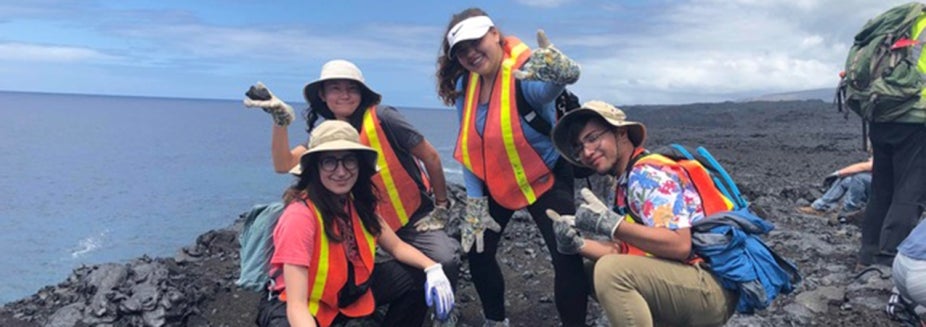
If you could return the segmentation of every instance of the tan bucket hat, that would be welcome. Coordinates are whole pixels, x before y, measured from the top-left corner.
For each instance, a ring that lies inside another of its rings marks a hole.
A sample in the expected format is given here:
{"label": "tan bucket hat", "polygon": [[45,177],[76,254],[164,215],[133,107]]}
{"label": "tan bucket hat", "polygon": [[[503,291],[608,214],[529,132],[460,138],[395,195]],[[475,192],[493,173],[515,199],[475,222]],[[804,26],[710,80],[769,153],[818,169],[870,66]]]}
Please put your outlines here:
{"label": "tan bucket hat", "polygon": [[626,114],[621,110],[608,103],[596,100],[592,100],[584,103],[580,108],[572,110],[562,117],[554,127],[552,133],[552,137],[556,148],[563,156],[568,161],[576,165],[582,166],[582,164],[575,161],[570,154],[574,153],[574,149],[573,140],[569,139],[569,126],[579,121],[587,121],[590,117],[599,116],[612,126],[619,127],[627,127],[628,135],[631,142],[637,147],[641,146],[646,140],[646,127],[641,123],[627,120]]}
{"label": "tan bucket hat", "polygon": [[324,81],[330,80],[343,79],[355,81],[359,83],[362,87],[362,96],[364,100],[368,100],[372,104],[378,104],[381,100],[381,95],[375,92],[366,85],[362,72],[356,65],[349,61],[341,59],[336,59],[327,62],[323,65],[318,79],[309,83],[305,86],[303,91],[304,97],[309,104],[317,103],[321,102],[318,92]]}
{"label": "tan bucket hat", "polygon": [[371,166],[376,167],[376,162],[378,154],[376,150],[360,143],[360,138],[358,132],[349,123],[338,120],[326,120],[317,126],[311,133],[307,151],[300,156],[300,163],[290,170],[290,174],[301,175],[302,171],[302,162],[306,159],[308,154],[330,151],[340,151],[345,150],[358,152],[361,156],[361,160],[366,160]]}

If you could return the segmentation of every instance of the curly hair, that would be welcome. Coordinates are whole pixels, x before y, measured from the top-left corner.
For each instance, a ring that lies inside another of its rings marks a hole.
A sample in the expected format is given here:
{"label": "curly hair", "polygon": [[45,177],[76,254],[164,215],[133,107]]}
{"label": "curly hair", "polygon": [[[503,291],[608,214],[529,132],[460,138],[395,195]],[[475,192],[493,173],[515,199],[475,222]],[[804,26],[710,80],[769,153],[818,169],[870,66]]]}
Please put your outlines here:
{"label": "curly hair", "polygon": [[[466,75],[467,71],[457,60],[450,58],[450,46],[445,37],[451,28],[460,22],[470,17],[483,16],[489,16],[486,12],[479,8],[473,8],[466,9],[452,16],[442,36],[441,46],[437,60],[437,70],[436,74],[438,94],[444,104],[451,106],[456,104],[456,100],[461,96],[462,92],[457,91],[457,81],[464,77],[463,83],[466,83]],[[504,45],[504,38],[499,30],[500,38],[500,45]]]}

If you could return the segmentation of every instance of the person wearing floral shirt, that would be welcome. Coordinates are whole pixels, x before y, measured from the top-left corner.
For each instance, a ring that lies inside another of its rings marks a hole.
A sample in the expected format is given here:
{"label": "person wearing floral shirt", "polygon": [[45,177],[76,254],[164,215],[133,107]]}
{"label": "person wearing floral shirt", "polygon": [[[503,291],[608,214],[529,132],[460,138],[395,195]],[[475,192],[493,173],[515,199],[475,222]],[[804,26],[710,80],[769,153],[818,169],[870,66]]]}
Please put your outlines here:
{"label": "person wearing floral shirt", "polygon": [[610,209],[588,189],[580,190],[584,201],[573,215],[564,215],[550,210],[546,212],[554,222],[558,251],[567,254],[579,254],[594,261],[593,289],[612,326],[642,326],[665,325],[722,326],[733,313],[738,299],[736,294],[723,289],[718,279],[707,269],[699,265],[700,260],[692,255],[691,224],[705,217],[701,197],[687,174],[670,160],[657,155],[649,155],[643,146],[646,136],[644,124],[627,120],[623,111],[601,101],[591,101],[563,116],[552,131],[555,148],[574,164],[591,168],[600,174],[609,174],[617,178],[614,207]]}

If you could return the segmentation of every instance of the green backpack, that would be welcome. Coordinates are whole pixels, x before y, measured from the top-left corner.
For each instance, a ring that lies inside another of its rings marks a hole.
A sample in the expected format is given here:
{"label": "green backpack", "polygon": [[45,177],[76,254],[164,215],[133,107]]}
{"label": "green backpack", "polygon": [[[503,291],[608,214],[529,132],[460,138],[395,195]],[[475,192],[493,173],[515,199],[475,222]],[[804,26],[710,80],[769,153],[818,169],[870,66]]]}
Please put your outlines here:
{"label": "green backpack", "polygon": [[845,105],[867,122],[891,122],[926,123],[926,100],[920,101],[926,85],[925,75],[916,68],[919,62],[926,66],[926,58],[921,58],[923,51],[923,42],[926,42],[926,33],[921,33],[926,22],[919,19],[926,14],[926,3],[911,2],[891,9],[870,20],[855,37],[845,65],[845,74],[838,89],[837,100],[841,112]]}

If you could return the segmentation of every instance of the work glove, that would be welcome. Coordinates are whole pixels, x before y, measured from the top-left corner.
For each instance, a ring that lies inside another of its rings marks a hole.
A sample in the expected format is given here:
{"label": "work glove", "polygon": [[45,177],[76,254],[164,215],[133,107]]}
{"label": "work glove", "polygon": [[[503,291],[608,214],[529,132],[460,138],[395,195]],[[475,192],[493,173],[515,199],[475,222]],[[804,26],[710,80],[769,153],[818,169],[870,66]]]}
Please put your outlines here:
{"label": "work glove", "polygon": [[453,291],[449,281],[442,269],[442,265],[438,263],[424,269],[426,276],[425,292],[426,303],[429,307],[433,307],[438,319],[442,321],[448,319],[455,303]]}
{"label": "work glove", "polygon": [[553,221],[553,228],[555,237],[557,244],[557,249],[560,253],[570,255],[579,253],[579,251],[584,245],[584,239],[580,237],[577,230],[571,225],[575,223],[575,216],[567,215],[561,215],[551,209],[547,209],[546,212],[547,216]]}
{"label": "work glove", "polygon": [[833,183],[837,181],[840,177],[838,171],[836,171],[825,177],[823,181],[823,188],[827,188],[831,187]]}
{"label": "work glove", "polygon": [[442,205],[435,204],[434,209],[426,216],[421,219],[414,224],[415,227],[418,232],[423,232],[443,229],[449,217],[449,209],[451,205],[449,198],[446,203]]}
{"label": "work glove", "polygon": [[255,84],[251,86],[245,94],[244,105],[251,108],[257,107],[261,108],[272,116],[276,125],[284,127],[289,125],[295,118],[293,108],[275,96],[260,81]]}
{"label": "work glove", "polygon": [[587,188],[583,188],[580,192],[584,201],[577,209],[574,220],[574,225],[576,229],[583,233],[606,236],[610,239],[614,240],[614,233],[622,221],[621,216],[609,209],[592,191]]}
{"label": "work glove", "polygon": [[572,84],[578,80],[580,73],[580,66],[574,61],[566,56],[551,43],[542,29],[537,31],[538,48],[533,51],[528,61],[519,69],[514,71],[515,77],[520,79],[546,81],[561,85]]}
{"label": "work glove", "polygon": [[475,242],[477,254],[484,252],[484,233],[486,229],[501,233],[501,226],[489,215],[488,208],[488,198],[484,196],[476,198],[468,197],[464,220],[461,226],[461,245],[464,253],[468,253]]}

